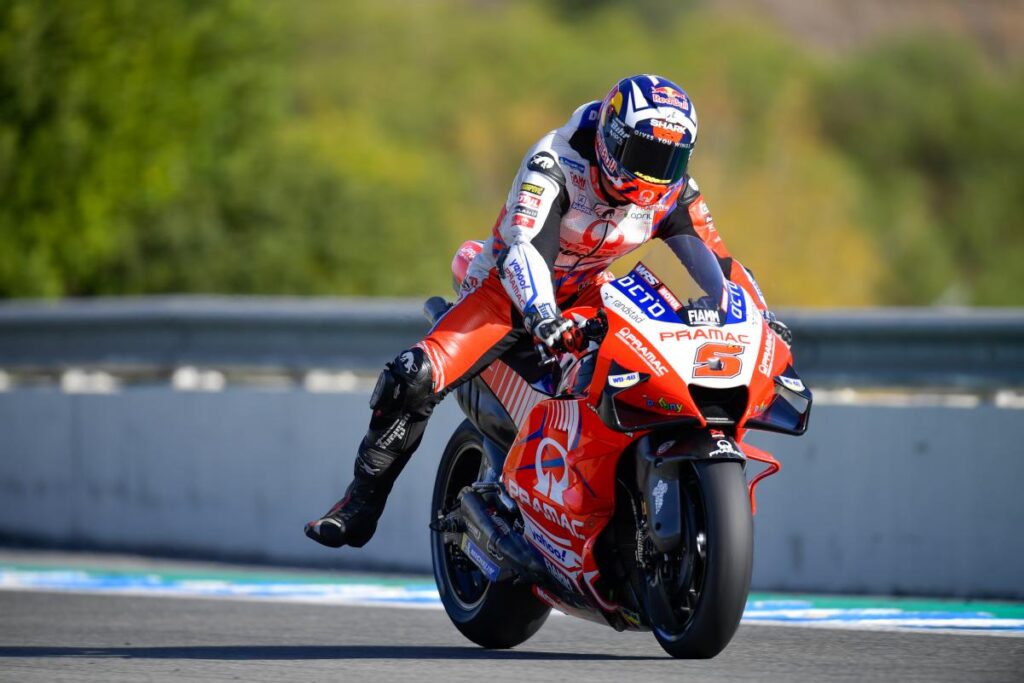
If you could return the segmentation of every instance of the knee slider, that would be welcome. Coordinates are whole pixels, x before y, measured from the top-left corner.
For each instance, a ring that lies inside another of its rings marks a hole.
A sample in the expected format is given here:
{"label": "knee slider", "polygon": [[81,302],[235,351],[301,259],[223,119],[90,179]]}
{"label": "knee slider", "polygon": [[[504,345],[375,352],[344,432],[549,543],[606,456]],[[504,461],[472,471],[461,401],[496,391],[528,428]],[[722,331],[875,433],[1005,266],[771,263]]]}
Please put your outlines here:
{"label": "knee slider", "polygon": [[428,358],[422,349],[414,347],[401,353],[393,361],[389,362],[379,376],[370,400],[371,409],[383,414],[408,413],[412,415],[425,417],[429,415],[434,405],[433,396],[432,369]]}

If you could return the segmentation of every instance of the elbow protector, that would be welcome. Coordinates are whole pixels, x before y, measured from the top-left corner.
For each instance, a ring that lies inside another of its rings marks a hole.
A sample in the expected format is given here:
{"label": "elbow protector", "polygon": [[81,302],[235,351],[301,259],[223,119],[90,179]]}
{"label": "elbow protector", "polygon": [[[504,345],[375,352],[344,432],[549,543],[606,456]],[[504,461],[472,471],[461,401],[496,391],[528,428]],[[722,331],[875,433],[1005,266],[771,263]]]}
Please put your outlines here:
{"label": "elbow protector", "polygon": [[498,271],[502,284],[519,311],[525,315],[538,314],[543,318],[554,317],[557,311],[550,271],[542,256],[533,245],[526,241],[509,246],[498,259]]}

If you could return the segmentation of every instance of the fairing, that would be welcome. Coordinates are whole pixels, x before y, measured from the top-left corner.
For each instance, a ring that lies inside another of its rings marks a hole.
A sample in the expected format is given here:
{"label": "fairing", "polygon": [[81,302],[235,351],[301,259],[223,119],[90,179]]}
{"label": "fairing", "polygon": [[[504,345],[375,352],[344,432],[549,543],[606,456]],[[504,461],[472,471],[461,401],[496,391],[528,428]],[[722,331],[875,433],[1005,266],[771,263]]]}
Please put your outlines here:
{"label": "fairing", "polygon": [[[616,510],[616,467],[624,452],[637,452],[638,481],[644,481],[645,453],[680,461],[697,456],[759,461],[770,467],[750,483],[751,504],[755,483],[779,468],[772,456],[741,442],[747,427],[799,433],[805,429],[812,396],[793,370],[791,352],[769,327],[748,293],[728,281],[716,294],[715,278],[702,276],[706,301],[683,303],[642,263],[625,277],[603,284],[601,292],[609,328],[603,340],[576,354],[564,354],[550,398],[523,379],[507,365],[498,361],[477,378],[472,413],[492,435],[505,442],[516,429],[500,478],[522,515],[525,536],[554,583],[534,588],[537,597],[565,612],[626,628],[644,628],[636,614],[609,600],[599,587],[600,569],[593,548]],[[565,311],[580,321],[596,316],[596,308],[582,308]],[[503,408],[501,421],[483,421],[483,412],[496,412],[495,402]],[[676,541],[669,526],[657,543],[667,548]],[[707,306],[714,293],[721,306]],[[657,495],[654,482],[643,495]]]}

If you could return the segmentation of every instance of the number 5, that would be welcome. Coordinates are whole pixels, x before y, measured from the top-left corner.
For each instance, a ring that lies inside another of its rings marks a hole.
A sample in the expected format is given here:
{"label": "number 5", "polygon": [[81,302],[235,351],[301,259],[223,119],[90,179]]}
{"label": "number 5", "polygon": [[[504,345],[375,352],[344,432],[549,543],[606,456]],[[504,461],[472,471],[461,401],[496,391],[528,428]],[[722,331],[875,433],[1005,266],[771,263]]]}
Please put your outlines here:
{"label": "number 5", "polygon": [[696,378],[710,378],[725,379],[738,376],[742,369],[742,359],[737,357],[744,352],[744,347],[739,345],[713,342],[701,345],[696,351],[692,376]]}

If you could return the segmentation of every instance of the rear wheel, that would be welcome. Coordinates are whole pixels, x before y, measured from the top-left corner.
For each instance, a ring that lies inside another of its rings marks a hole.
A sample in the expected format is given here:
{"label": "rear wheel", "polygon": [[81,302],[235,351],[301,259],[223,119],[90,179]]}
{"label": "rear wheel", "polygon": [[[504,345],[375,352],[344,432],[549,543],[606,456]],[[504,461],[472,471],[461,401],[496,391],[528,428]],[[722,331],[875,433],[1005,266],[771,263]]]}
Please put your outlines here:
{"label": "rear wheel", "polygon": [[663,561],[653,568],[653,575],[648,577],[648,611],[658,613],[653,631],[659,643],[671,656],[679,658],[712,658],[722,651],[736,632],[746,604],[751,578],[753,543],[753,523],[742,466],[738,461],[694,461],[693,475],[686,483],[688,504],[686,510],[686,546],[681,556],[673,561]]}
{"label": "rear wheel", "polygon": [[[449,617],[460,632],[473,642],[486,648],[501,649],[513,647],[525,641],[537,632],[548,616],[550,608],[537,600],[526,585],[514,585],[509,581],[491,583],[458,547],[444,542],[443,534],[436,530],[431,532],[431,544],[434,575],[442,602]],[[432,504],[433,515],[453,509],[462,488],[478,481],[485,468],[482,437],[472,424],[466,419],[452,436],[442,457],[435,482]]]}

